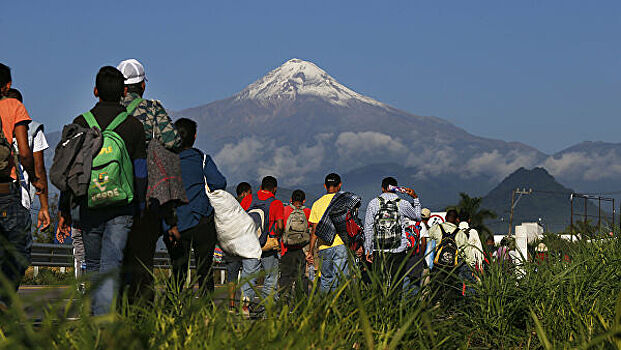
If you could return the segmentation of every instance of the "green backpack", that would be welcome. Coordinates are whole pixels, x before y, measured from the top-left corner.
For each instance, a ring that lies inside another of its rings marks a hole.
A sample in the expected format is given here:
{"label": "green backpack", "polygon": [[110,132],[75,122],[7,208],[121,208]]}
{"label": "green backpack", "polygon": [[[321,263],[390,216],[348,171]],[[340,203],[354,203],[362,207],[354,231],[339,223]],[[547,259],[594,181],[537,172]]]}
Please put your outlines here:
{"label": "green backpack", "polygon": [[[132,112],[140,101],[134,100],[127,108],[127,112],[122,112],[110,123],[106,129],[102,131],[103,143],[101,150],[93,159],[91,174],[91,182],[87,193],[88,199],[88,208],[96,208],[126,205],[132,202],[134,195],[134,182],[133,165],[129,155],[124,141],[114,130],[127,119],[128,114]],[[101,128],[90,111],[83,115],[90,128]]]}

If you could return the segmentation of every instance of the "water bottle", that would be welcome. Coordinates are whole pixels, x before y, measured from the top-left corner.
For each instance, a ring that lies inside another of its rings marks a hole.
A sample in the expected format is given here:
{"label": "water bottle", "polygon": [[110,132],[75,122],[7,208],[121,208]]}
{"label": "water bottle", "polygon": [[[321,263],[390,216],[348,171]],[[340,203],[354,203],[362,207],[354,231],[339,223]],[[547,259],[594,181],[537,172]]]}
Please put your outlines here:
{"label": "water bottle", "polygon": [[407,190],[403,187],[396,186],[390,185],[389,185],[387,189],[388,191],[396,193],[402,193],[407,194]]}
{"label": "water bottle", "polygon": [[81,264],[81,270],[80,268],[81,275],[84,275],[86,272],[86,263],[84,260]]}

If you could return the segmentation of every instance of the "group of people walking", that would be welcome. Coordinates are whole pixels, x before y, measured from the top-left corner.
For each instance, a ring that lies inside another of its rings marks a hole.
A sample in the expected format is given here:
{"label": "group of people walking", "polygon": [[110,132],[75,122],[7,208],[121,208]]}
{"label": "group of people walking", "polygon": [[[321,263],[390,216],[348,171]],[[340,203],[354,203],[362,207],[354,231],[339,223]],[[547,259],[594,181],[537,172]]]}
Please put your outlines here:
{"label": "group of people walking", "polygon": [[[92,279],[92,313],[98,315],[112,311],[118,295],[125,295],[130,302],[153,301],[153,260],[158,239],[163,236],[171,260],[173,284],[177,290],[184,288],[192,249],[195,256],[199,288],[207,295],[214,290],[212,267],[218,233],[208,192],[227,189],[227,181],[209,155],[194,147],[197,137],[197,123],[187,118],[172,121],[159,101],[143,98],[147,82],[144,68],[138,60],[132,59],[120,62],[117,67],[105,66],[97,72],[93,94],[99,100],[92,109],[76,117],[65,127],[50,170],[50,180],[60,191],[57,237],[61,242],[71,235],[77,259]],[[266,301],[308,292],[311,281],[318,277],[319,293],[328,293],[338,287],[354,267],[362,269],[364,279],[372,270],[388,285],[403,289],[405,295],[413,294],[437,275],[460,276],[460,281],[472,281],[483,260],[481,243],[477,232],[469,226],[469,215],[449,209],[444,223],[429,227],[430,209],[423,209],[415,190],[399,186],[395,178],[385,177],[378,188],[380,194],[369,202],[363,224],[358,218],[362,199],[353,193],[342,191],[343,181],[337,173],[330,173],[324,179],[325,194],[307,208],[305,191],[294,190],[287,205],[276,198],[278,182],[274,176],[263,177],[256,193],[248,182],[237,184],[236,192],[239,204],[255,222],[262,252],[260,258],[247,258],[225,253],[231,307],[235,307],[237,284],[241,280],[242,310],[246,313],[261,312]],[[42,230],[50,225],[46,169],[42,153],[48,147],[41,125],[31,121],[17,91],[12,88],[11,70],[0,63],[0,113],[3,131],[0,136],[0,261],[2,274],[16,290],[30,261],[31,232],[30,203],[36,192],[41,203],[37,225]],[[11,303],[7,292],[0,293],[0,310]],[[263,276],[262,289],[258,285],[257,276]]]}

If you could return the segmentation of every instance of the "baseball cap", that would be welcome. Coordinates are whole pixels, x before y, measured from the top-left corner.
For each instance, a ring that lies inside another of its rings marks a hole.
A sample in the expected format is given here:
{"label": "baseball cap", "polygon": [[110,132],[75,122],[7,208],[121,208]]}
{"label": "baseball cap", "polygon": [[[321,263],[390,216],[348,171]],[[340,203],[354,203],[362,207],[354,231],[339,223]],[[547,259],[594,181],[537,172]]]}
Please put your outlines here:
{"label": "baseball cap", "polygon": [[421,211],[421,218],[424,219],[429,219],[431,215],[431,213],[430,209],[426,208],[423,208]]}
{"label": "baseball cap", "polygon": [[130,59],[122,61],[118,64],[117,69],[122,72],[125,78],[124,84],[126,85],[139,83],[147,80],[145,74],[144,68],[142,64],[138,60],[134,59]]}
{"label": "baseball cap", "polygon": [[325,179],[325,186],[327,187],[331,187],[338,186],[341,182],[341,178],[338,174],[334,173],[330,173],[332,174],[328,174]]}

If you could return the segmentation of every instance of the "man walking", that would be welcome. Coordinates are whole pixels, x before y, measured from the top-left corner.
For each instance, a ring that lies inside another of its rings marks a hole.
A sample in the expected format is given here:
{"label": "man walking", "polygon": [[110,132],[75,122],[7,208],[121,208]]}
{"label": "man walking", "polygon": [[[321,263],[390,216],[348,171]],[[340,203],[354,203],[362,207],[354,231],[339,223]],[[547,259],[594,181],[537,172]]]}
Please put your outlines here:
{"label": "man walking", "polygon": [[412,199],[412,203],[401,200],[393,191],[398,186],[396,178],[388,177],[382,180],[381,186],[382,194],[370,201],[365,217],[364,229],[365,237],[364,243],[366,259],[368,263],[373,263],[373,269],[378,272],[381,278],[390,285],[401,282],[406,272],[406,264],[408,245],[408,240],[406,234],[406,220],[421,221],[421,207],[419,199],[414,190],[407,188],[403,189]]}
{"label": "man walking", "polygon": [[322,240],[317,237],[317,227],[321,220],[330,220],[326,213],[335,195],[341,191],[342,184],[341,177],[335,173],[331,173],[326,176],[324,184],[327,193],[312,204],[309,222],[312,226],[309,250],[306,255],[306,260],[311,264],[315,265],[313,253],[315,246],[319,244],[318,253],[320,261],[320,292],[327,293],[337,288],[340,281],[340,276],[344,277],[348,275],[348,249],[340,236],[335,232],[331,232],[334,236],[334,241],[330,244]]}
{"label": "man walking", "polygon": [[[263,287],[260,293],[263,301],[269,296],[277,299],[276,288],[278,281],[279,270],[278,259],[279,239],[282,235],[284,227],[284,208],[283,203],[275,198],[277,190],[277,180],[272,176],[267,176],[263,178],[260,189],[255,195],[248,195],[242,201],[242,207],[246,208],[251,217],[255,220],[260,231],[259,241],[263,249],[263,253],[261,259],[242,259],[242,278],[251,278],[251,280],[242,287],[244,297],[251,303],[255,296],[255,291],[251,285],[255,285],[255,278],[261,269],[266,273]],[[244,306],[244,313],[250,312],[249,305]],[[251,311],[260,312],[264,308],[260,307]]]}
{"label": "man walking", "polygon": [[310,239],[310,232],[309,225],[310,209],[305,207],[306,195],[302,190],[298,189],[292,192],[290,205],[284,207],[284,218],[285,226],[281,244],[281,250],[280,269],[281,273],[280,282],[280,288],[285,295],[291,296],[295,282],[297,284],[295,289],[304,291],[308,290],[307,281],[304,277],[306,264],[305,257],[303,250],[304,246],[308,244]]}
{"label": "man walking", "polygon": [[[171,208],[167,208],[163,214],[156,208],[149,206],[140,217],[135,217],[133,222],[132,231],[128,239],[125,254],[125,259],[123,263],[125,291],[130,301],[138,297],[147,300],[153,300],[153,262],[157,241],[163,232],[161,221],[164,217],[168,218],[169,224],[174,225]],[[131,115],[142,122],[145,146],[154,139],[160,142],[166,149],[176,152],[181,151],[181,139],[170,118],[160,102],[156,100],[143,99],[146,86],[146,77],[143,65],[135,59],[128,59],[120,63],[117,68],[122,72],[125,78],[124,82],[127,92],[121,102],[123,106],[127,107],[133,103],[137,103]]]}
{"label": "man walking", "polygon": [[[77,205],[76,209],[62,208],[62,212],[65,217],[63,232],[68,232],[72,223],[71,218],[75,220],[75,228],[82,231],[87,271],[90,273],[95,286],[92,298],[92,313],[99,316],[112,310],[115,293],[118,289],[119,270],[123,259],[123,252],[134,217],[140,215],[139,210],[144,207],[146,192],[146,151],[142,124],[136,119],[127,115],[126,109],[120,102],[126,92],[123,73],[113,67],[107,66],[100,69],[96,78],[95,97],[99,98],[99,102],[88,112],[74,119],[74,123],[86,128],[95,127],[105,132],[102,150],[94,157],[90,183],[87,196],[71,199]],[[62,193],[62,197],[70,197],[70,193]]]}
{"label": "man walking", "polygon": [[[0,113],[1,123],[0,142],[0,214],[0,266],[0,273],[16,292],[26,269],[30,263],[30,251],[32,242],[30,213],[22,206],[16,166],[14,162],[12,142],[14,137],[17,142],[19,159],[24,169],[28,174],[31,182],[39,194],[45,188],[40,180],[36,177],[33,154],[28,144],[28,125],[31,120],[23,104],[16,99],[4,98],[12,85],[11,71],[9,67],[0,63]],[[8,293],[13,291],[5,291],[0,288],[0,312],[6,310],[10,300]]]}
{"label": "man walking", "polygon": [[434,226],[430,229],[429,234],[430,238],[436,242],[435,255],[433,266],[431,282],[439,287],[439,291],[438,296],[450,299],[465,294],[464,281],[471,281],[472,272],[471,267],[476,266],[477,259],[469,245],[470,233],[459,228],[459,215],[456,210],[452,209],[447,211],[445,222]]}
{"label": "man walking", "polygon": [[211,157],[193,147],[196,140],[197,130],[196,122],[182,117],[174,123],[181,137],[183,150],[180,154],[182,177],[189,203],[176,208],[177,225],[168,229],[169,237],[165,241],[171,260],[174,281],[173,285],[180,290],[185,283],[192,247],[195,255],[199,285],[203,292],[214,292],[214,286],[212,266],[214,250],[217,240],[213,209],[205,191],[205,184],[212,190],[224,190],[226,186],[226,180],[216,166]]}
{"label": "man walking", "polygon": [[420,288],[423,276],[428,269],[425,259],[429,227],[428,223],[431,213],[429,209],[423,208],[421,211],[421,221],[417,222],[408,221],[413,225],[406,227],[406,237],[408,238],[410,254],[407,260],[406,269],[407,274],[405,278],[404,289],[411,294],[416,294]]}

